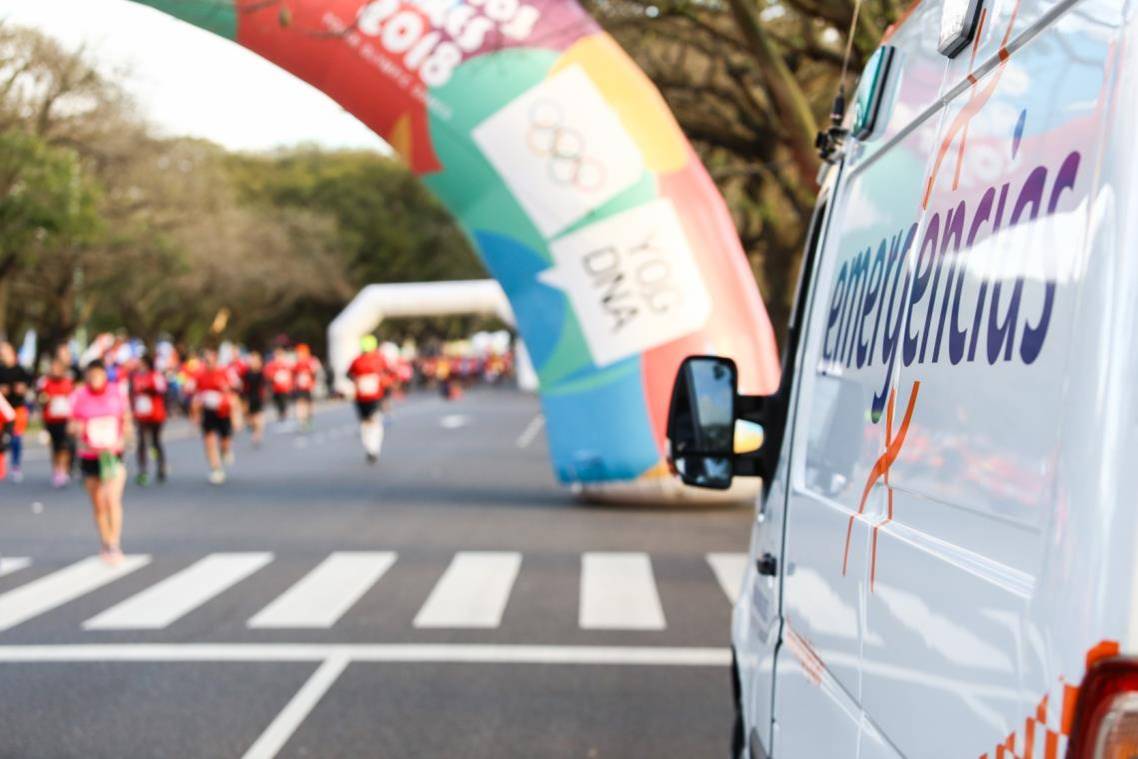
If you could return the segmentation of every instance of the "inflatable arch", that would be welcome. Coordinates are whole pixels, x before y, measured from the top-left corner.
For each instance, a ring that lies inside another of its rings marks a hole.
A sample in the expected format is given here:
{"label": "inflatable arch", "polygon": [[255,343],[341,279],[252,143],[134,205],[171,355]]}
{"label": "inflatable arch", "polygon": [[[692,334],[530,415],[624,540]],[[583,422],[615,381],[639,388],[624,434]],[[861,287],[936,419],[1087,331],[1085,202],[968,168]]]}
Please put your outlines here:
{"label": "inflatable arch", "polygon": [[[358,354],[360,337],[373,332],[385,319],[402,317],[480,314],[495,316],[507,325],[517,327],[508,299],[495,280],[466,280],[434,282],[371,284],[362,289],[328,327],[328,361],[335,389],[346,396],[353,392],[353,384],[346,374],[349,365]],[[536,391],[539,383],[522,341],[516,343],[516,370],[518,387],[527,392]]]}
{"label": "inflatable arch", "polygon": [[676,367],[685,355],[712,352],[737,358],[744,392],[765,393],[777,387],[779,370],[774,336],[724,202],[654,86],[623,51],[573,0],[136,0],[239,43],[325,92],[387,141],[453,213],[508,298],[538,374],[554,470],[561,481],[589,486],[660,485],[667,472],[663,462],[667,408]]}

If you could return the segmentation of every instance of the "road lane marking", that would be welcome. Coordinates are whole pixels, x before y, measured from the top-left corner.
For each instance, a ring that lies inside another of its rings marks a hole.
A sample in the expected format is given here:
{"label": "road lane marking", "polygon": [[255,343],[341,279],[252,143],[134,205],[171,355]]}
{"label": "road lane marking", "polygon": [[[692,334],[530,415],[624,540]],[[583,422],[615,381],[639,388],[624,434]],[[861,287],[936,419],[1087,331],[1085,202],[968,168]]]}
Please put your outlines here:
{"label": "road lane marking", "polygon": [[0,595],[0,631],[4,631],[62,605],[120,578],[150,563],[150,557],[145,555],[131,555],[125,557],[122,563],[116,567],[111,567],[98,557],[88,558]]}
{"label": "road lane marking", "polygon": [[267,552],[249,552],[245,553],[217,553],[207,556],[183,570],[128,598],[83,623],[84,629],[163,629],[247,577],[270,562],[274,554]]}
{"label": "road lane marking", "polygon": [[396,560],[396,554],[392,552],[349,552],[333,552],[315,568],[247,622],[249,628],[330,628],[383,576]]}
{"label": "road lane marking", "polygon": [[31,563],[31,559],[27,557],[0,557],[0,577],[10,574],[28,567]]}
{"label": "road lane marking", "polygon": [[522,561],[521,553],[513,552],[465,551],[456,554],[415,618],[414,628],[495,628],[499,626]]}
{"label": "road lane marking", "polygon": [[301,643],[297,644],[90,644],[68,645],[0,645],[0,663],[101,662],[309,662],[341,657],[352,662],[531,664],[622,666],[673,666],[718,667],[730,665],[731,656],[729,648],[641,646],[560,646],[471,644],[340,644]]}
{"label": "road lane marking", "polygon": [[579,617],[579,626],[584,629],[635,630],[664,630],[666,624],[654,578],[650,558],[645,552],[585,552],[582,557]]}
{"label": "road lane marking", "polygon": [[451,414],[443,417],[440,421],[440,426],[444,429],[458,429],[467,426],[471,420],[468,415],[458,414]]}
{"label": "road lane marking", "polygon": [[340,676],[349,663],[348,658],[336,656],[325,660],[283,709],[244,755],[244,759],[273,759],[285,745],[299,726]]}
{"label": "road lane marking", "polygon": [[516,447],[523,449],[528,447],[532,443],[544,426],[545,422],[544,416],[539,413],[529,423],[516,440]]}
{"label": "road lane marking", "polygon": [[741,553],[708,553],[706,558],[724,592],[732,603],[739,598],[746,569],[747,561],[747,554]]}

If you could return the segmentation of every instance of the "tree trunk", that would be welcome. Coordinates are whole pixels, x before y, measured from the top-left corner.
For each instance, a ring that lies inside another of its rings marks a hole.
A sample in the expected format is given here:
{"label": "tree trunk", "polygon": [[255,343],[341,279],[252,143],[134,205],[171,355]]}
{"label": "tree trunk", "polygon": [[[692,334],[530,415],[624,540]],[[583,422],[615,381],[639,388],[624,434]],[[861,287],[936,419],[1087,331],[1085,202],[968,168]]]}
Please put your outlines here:
{"label": "tree trunk", "polygon": [[789,147],[796,166],[804,183],[813,186],[820,162],[815,146],[815,139],[818,129],[808,99],[763,27],[751,0],[729,0],[732,13],[759,65],[759,69],[778,110],[787,121]]}

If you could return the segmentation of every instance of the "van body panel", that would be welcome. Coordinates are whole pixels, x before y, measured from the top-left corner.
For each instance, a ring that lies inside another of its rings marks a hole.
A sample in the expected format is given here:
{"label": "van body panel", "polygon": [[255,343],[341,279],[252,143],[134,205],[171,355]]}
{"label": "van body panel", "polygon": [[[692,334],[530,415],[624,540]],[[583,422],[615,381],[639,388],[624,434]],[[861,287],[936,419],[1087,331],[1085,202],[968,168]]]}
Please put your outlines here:
{"label": "van body panel", "polygon": [[950,61],[936,52],[942,3],[925,0],[886,42],[896,47],[879,133],[862,144],[851,140],[825,191],[830,216],[812,281],[803,288],[805,333],[797,354],[786,443],[751,538],[752,560],[768,552],[780,557],[781,585],[750,570],[733,619],[748,730],[770,724],[771,756],[980,757],[1038,737],[1061,757],[1067,746],[1062,714],[1085,671],[1088,653],[1105,648],[1138,654],[1138,465],[1138,351],[1133,350],[1138,313],[1138,214],[1128,209],[1138,175],[1138,34],[1134,6],[1112,0],[985,0],[978,40]]}

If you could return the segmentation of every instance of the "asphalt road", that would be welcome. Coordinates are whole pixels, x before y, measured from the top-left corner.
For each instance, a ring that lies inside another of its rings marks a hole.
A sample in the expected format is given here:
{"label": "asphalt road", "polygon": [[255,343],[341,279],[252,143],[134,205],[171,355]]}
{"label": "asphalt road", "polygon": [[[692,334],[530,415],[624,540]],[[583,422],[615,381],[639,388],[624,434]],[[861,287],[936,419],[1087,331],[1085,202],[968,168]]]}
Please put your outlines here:
{"label": "asphalt road", "polygon": [[728,667],[729,595],[741,569],[749,530],[750,510],[601,507],[581,504],[552,480],[536,399],[506,390],[481,390],[452,403],[427,394],[402,401],[390,415],[382,461],[373,468],[364,463],[349,406],[323,408],[313,433],[274,429],[259,451],[242,438],[228,484],[211,487],[196,439],[185,425],[171,429],[172,478],[165,486],[127,488],[124,547],[129,562],[115,572],[90,559],[98,545],[80,489],[50,490],[44,451],[32,451],[23,484],[0,484],[0,757],[436,757],[726,757],[731,713]]}

